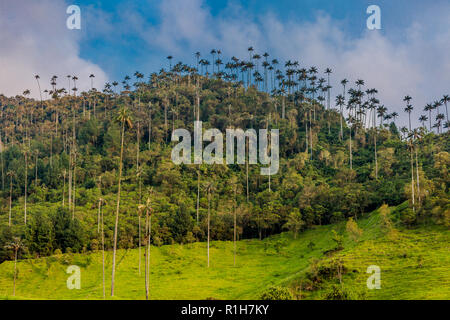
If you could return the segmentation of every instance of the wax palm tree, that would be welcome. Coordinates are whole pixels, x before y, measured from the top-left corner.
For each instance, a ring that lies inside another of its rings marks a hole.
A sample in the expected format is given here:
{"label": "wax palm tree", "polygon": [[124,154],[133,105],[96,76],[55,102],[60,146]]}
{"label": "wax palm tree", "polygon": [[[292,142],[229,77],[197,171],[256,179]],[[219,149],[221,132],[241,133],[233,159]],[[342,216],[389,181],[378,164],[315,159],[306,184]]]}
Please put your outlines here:
{"label": "wax palm tree", "polygon": [[208,207],[207,226],[207,266],[209,269],[210,263],[210,213],[211,201],[211,197],[212,193],[215,191],[215,186],[213,182],[209,181],[205,183],[205,188],[207,192],[208,198]]}
{"label": "wax palm tree", "polygon": [[425,122],[428,121],[428,117],[425,115],[421,115],[419,118],[419,122],[423,123],[422,124],[422,126],[425,130],[426,129]]}
{"label": "wax palm tree", "polygon": [[431,124],[432,118],[431,113],[433,109],[433,105],[431,104],[427,104],[424,109],[425,112],[429,112],[429,117],[428,115],[429,123],[429,129],[431,132],[432,128],[432,122]]}
{"label": "wax palm tree", "polygon": [[35,149],[33,152],[33,154],[35,157],[35,187],[37,187],[38,175],[38,163],[39,153],[39,149]]}
{"label": "wax palm tree", "polygon": [[234,267],[236,264],[236,260],[237,246],[236,242],[237,238],[237,218],[236,214],[237,208],[237,196],[239,185],[238,180],[236,176],[233,176],[230,181],[231,187],[232,185],[234,195],[233,202],[233,244],[234,250],[233,259]]}
{"label": "wax palm tree", "polygon": [[95,75],[94,74],[90,74],[89,77],[91,81],[91,91],[93,88],[93,80],[95,77]]}
{"label": "wax palm tree", "polygon": [[448,112],[447,103],[450,102],[450,96],[448,95],[444,95],[441,101],[445,106],[446,112],[446,119],[448,123],[449,120]]}
{"label": "wax palm tree", "polygon": [[[149,298],[149,287],[150,265],[150,255],[151,233],[151,219],[153,211],[152,205],[150,197],[148,197],[144,205],[139,205],[138,209],[142,214],[145,210],[146,215],[145,232],[145,242],[146,246],[145,257],[145,284],[146,300],[150,299]],[[152,189],[150,189],[149,193],[152,194]]]}
{"label": "wax palm tree", "polygon": [[101,236],[102,254],[102,279],[103,295],[103,299],[107,298],[106,297],[106,292],[105,271],[105,244],[104,229],[104,225],[103,206],[107,204],[106,200],[102,197],[99,197],[98,202],[99,223]]}
{"label": "wax palm tree", "polygon": [[11,216],[12,210],[12,191],[13,179],[15,176],[15,175],[14,171],[8,171],[6,175],[10,178],[10,182],[9,199],[9,210],[8,223],[9,227],[11,227],[12,219],[12,214]]}
{"label": "wax palm tree", "polygon": [[117,201],[115,221],[114,235],[113,256],[112,270],[111,291],[111,296],[114,296],[114,284],[115,276],[116,260],[117,240],[118,232],[119,212],[120,208],[121,184],[123,165],[123,153],[124,143],[125,127],[132,128],[132,121],[129,112],[128,108],[124,107],[119,112],[115,120],[121,124],[121,143],[120,156],[119,171],[118,184]]}
{"label": "wax palm tree", "polygon": [[38,86],[40,97],[41,104],[41,108],[43,107],[42,104],[42,94],[39,80],[40,78],[40,76],[39,75],[35,75],[35,78]]}
{"label": "wax palm tree", "polygon": [[28,183],[28,159],[30,152],[30,150],[27,144],[24,144],[22,147],[22,152],[24,156],[25,164],[25,169],[24,188],[24,220],[25,226],[27,223],[27,203]]}
{"label": "wax palm tree", "polygon": [[391,115],[393,119],[394,125],[396,125],[396,118],[398,118],[398,116],[399,116],[397,112],[393,112]]}
{"label": "wax palm tree", "polygon": [[340,128],[339,139],[342,140],[343,138],[343,107],[345,103],[344,98],[342,95],[338,95],[336,98],[336,106],[338,106],[340,110]]}
{"label": "wax palm tree", "polygon": [[20,250],[24,250],[26,248],[24,244],[20,238],[16,237],[14,237],[12,242],[11,242],[6,245],[5,244],[5,249],[8,249],[13,250],[14,254],[14,267],[13,286],[13,296],[15,296],[16,290],[17,267],[17,264],[18,254]]}
{"label": "wax palm tree", "polygon": [[441,133],[442,125],[445,119],[445,115],[443,114],[438,114],[436,117],[437,125],[438,123],[437,130],[438,128],[438,133]]}
{"label": "wax palm tree", "polygon": [[168,61],[169,59],[169,73],[172,69],[172,65],[171,62],[173,58],[173,56],[169,55],[170,56],[167,56]]}
{"label": "wax palm tree", "polygon": [[413,147],[415,151],[415,156],[416,172],[417,192],[418,198],[418,202],[419,206],[421,204],[420,185],[420,181],[418,161],[418,151],[420,140],[421,140],[423,136],[423,132],[420,130],[416,128],[411,132],[410,136],[412,139],[413,143]]}
{"label": "wax palm tree", "polygon": [[327,76],[327,108],[329,111],[331,104],[330,97],[331,91],[330,80],[330,76],[332,72],[332,69],[330,68],[326,68],[325,73]]}
{"label": "wax palm tree", "polygon": [[412,105],[408,104],[404,110],[404,111],[408,113],[409,125],[409,131],[411,131],[411,113],[413,110],[413,109]]}

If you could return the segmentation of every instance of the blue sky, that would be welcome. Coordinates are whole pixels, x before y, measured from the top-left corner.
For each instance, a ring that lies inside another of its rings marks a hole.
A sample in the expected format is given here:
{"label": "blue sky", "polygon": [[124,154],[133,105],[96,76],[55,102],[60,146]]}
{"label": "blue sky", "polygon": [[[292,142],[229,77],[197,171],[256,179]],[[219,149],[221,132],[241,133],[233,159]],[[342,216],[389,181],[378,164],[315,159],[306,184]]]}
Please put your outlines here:
{"label": "blue sky", "polygon": [[[204,0],[201,5],[214,17],[218,18],[227,14],[227,8],[231,5],[239,5],[243,11],[249,13],[249,20],[254,21],[261,15],[271,14],[282,20],[287,20],[300,23],[309,22],[314,22],[318,14],[323,13],[340,22],[345,33],[352,37],[357,37],[366,31],[366,8],[372,4],[378,5],[382,10],[382,33],[388,36],[402,38],[402,34],[412,21],[420,22],[422,17],[420,13],[430,9],[430,5],[426,1],[414,0],[382,0],[378,1],[354,0],[282,0],[218,1]],[[95,18],[89,16],[83,20],[83,37],[81,43],[81,56],[97,63],[113,77],[119,78],[144,64],[151,69],[146,71],[155,71],[166,64],[165,57],[172,52],[163,48],[153,47],[148,51],[144,53],[139,48],[146,46],[145,42],[131,32],[125,35],[125,39],[109,38],[104,38],[102,33],[98,36],[89,36],[90,31],[96,28],[97,22]],[[160,7],[163,1],[146,1],[102,0],[81,0],[73,3],[86,10],[100,10],[109,15],[111,24],[117,23],[117,30],[112,29],[109,31],[114,32],[123,28],[123,10],[131,10],[140,14],[147,25],[157,25],[161,23]],[[432,7],[438,7],[442,4],[449,4],[444,0],[433,1]],[[188,58],[183,54],[183,59]]]}
{"label": "blue sky", "polygon": [[[247,47],[253,46],[259,54],[266,52],[281,61],[298,60],[303,67],[314,65],[321,71],[328,67],[332,68],[333,96],[339,93],[339,81],[346,77],[353,83],[357,78],[365,79],[367,86],[378,88],[380,100],[391,110],[402,114],[401,121],[405,121],[402,98],[406,95],[413,96],[414,120],[419,117],[424,105],[450,93],[450,2],[446,0],[435,0],[431,3],[419,0],[277,0],[222,1],[200,0],[76,0],[42,0],[38,1],[18,0],[1,0],[0,5],[0,41],[3,45],[0,63],[0,92],[13,96],[29,88],[35,97],[37,92],[33,74],[40,74],[44,88],[52,75],[58,75],[62,78],[69,74],[76,74],[79,78],[80,90],[87,89],[90,83],[88,76],[92,73],[96,74],[95,85],[101,89],[106,81],[121,81],[125,75],[131,75],[138,70],[146,75],[168,66],[166,55],[173,55],[175,60],[194,65],[194,52],[199,51],[210,60],[210,49],[221,49],[225,60],[233,55],[242,59],[248,59]],[[369,31],[366,27],[366,8],[373,3],[381,8],[382,30]],[[82,30],[67,30],[66,25],[66,9],[71,3],[81,7]]]}

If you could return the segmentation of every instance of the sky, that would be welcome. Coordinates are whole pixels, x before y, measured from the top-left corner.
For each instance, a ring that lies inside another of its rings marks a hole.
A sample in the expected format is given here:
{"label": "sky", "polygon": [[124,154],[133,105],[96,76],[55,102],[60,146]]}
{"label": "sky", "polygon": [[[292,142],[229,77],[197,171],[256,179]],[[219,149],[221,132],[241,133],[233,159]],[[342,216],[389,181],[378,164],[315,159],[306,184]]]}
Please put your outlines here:
{"label": "sky", "polygon": [[[357,79],[364,79],[368,88],[378,88],[380,101],[391,110],[401,114],[400,121],[406,124],[408,118],[404,113],[403,96],[408,95],[413,97],[412,103],[414,107],[413,120],[416,125],[425,104],[441,98],[445,94],[450,94],[450,2],[446,0],[423,1],[419,0],[277,0],[222,1],[200,0],[80,0],[76,1],[58,0],[0,0],[0,92],[9,96],[19,94],[28,88],[34,97],[39,97],[34,74],[40,74],[42,88],[48,88],[51,75],[58,75],[59,86],[65,86],[69,74],[78,76],[80,90],[90,88],[89,74],[95,74],[94,86],[101,89],[106,81],[123,80],[124,76],[139,71],[147,75],[168,67],[167,56],[172,55],[175,62],[182,61],[187,64],[195,64],[194,52],[200,51],[208,60],[210,49],[220,49],[225,59],[235,56],[247,60],[249,46],[253,46],[258,54],[266,52],[280,61],[297,60],[303,67],[316,66],[322,73],[327,66],[332,69],[332,96],[341,93],[340,80],[346,78],[353,82]],[[81,30],[69,30],[66,26],[67,15],[66,10],[69,5],[78,5],[81,10]],[[381,30],[367,30],[366,21],[369,16],[366,12],[368,5],[378,5],[381,10]]]}

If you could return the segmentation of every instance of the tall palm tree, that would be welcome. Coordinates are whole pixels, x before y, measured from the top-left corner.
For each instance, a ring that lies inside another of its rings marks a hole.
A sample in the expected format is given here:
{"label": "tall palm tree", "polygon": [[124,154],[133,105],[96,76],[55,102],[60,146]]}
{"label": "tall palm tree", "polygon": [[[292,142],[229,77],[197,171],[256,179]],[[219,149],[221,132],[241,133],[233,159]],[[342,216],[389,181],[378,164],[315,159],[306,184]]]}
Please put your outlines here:
{"label": "tall palm tree", "polygon": [[236,214],[237,208],[237,198],[238,180],[236,176],[233,176],[230,181],[233,188],[234,195],[233,204],[233,237],[234,257],[233,261],[235,267],[236,263],[237,243],[236,244],[237,236],[237,218]]}
{"label": "tall palm tree", "polygon": [[102,209],[105,204],[106,206],[106,201],[103,197],[99,197],[98,202],[99,221],[101,237],[102,251],[102,275],[103,295],[103,299],[107,298],[106,297],[106,292],[105,273],[105,247],[104,226],[104,222],[103,211]]}
{"label": "tall palm tree", "polygon": [[409,131],[411,131],[411,113],[413,110],[413,109],[412,105],[408,104],[404,110],[404,111],[408,113],[409,121]]}
{"label": "tall palm tree", "polygon": [[425,130],[426,129],[425,122],[428,121],[428,117],[425,115],[421,115],[419,118],[419,122],[423,123],[422,124],[422,126]]}
{"label": "tall palm tree", "polygon": [[35,157],[35,187],[37,187],[38,175],[38,161],[39,153],[39,149],[35,149],[33,152],[33,154]]}
{"label": "tall palm tree", "polygon": [[424,109],[425,112],[429,112],[429,118],[428,116],[429,122],[429,129],[431,133],[432,130],[432,126],[431,122],[432,120],[431,113],[433,109],[433,105],[431,104],[427,104]]}
{"label": "tall palm tree", "polygon": [[205,188],[207,192],[208,198],[208,207],[207,226],[207,266],[209,269],[210,263],[210,212],[211,200],[211,196],[215,189],[215,185],[212,181],[208,181],[205,185]]}
{"label": "tall palm tree", "polygon": [[398,118],[398,116],[399,116],[397,112],[393,112],[391,115],[391,116],[393,120],[395,126],[396,124],[396,118]]}
{"label": "tall palm tree", "polygon": [[27,223],[27,203],[28,183],[28,158],[30,151],[30,150],[27,144],[24,144],[22,148],[22,152],[24,156],[25,164],[25,169],[24,188],[24,220],[25,226]]}
{"label": "tall palm tree", "polygon": [[[149,298],[149,287],[150,265],[150,255],[151,233],[151,219],[153,210],[150,197],[148,197],[144,205],[139,205],[138,209],[141,212],[146,212],[145,235],[145,242],[146,246],[145,257],[145,284],[146,300],[150,299]],[[150,190],[150,194],[153,192]]]}
{"label": "tall palm tree", "polygon": [[414,178],[414,172],[413,155],[413,151],[414,147],[413,142],[410,138],[407,143],[410,150],[410,155],[411,173],[411,180],[412,204],[413,210],[415,213],[415,197]]}
{"label": "tall palm tree", "polygon": [[413,141],[413,147],[415,151],[415,156],[416,172],[417,192],[418,197],[418,201],[419,207],[421,203],[420,186],[420,178],[419,174],[418,157],[418,153],[419,143],[422,137],[422,131],[418,129],[414,129],[411,133],[411,137]]}
{"label": "tall palm tree", "polygon": [[16,290],[17,267],[17,265],[18,251],[25,249],[25,246],[21,239],[17,237],[14,237],[12,242],[8,243],[5,247],[6,249],[10,249],[14,251],[14,269],[13,292],[13,296],[15,296]]}
{"label": "tall palm tree", "polygon": [[327,108],[329,111],[331,103],[330,98],[331,91],[330,80],[330,76],[332,72],[332,69],[330,68],[326,68],[325,73],[327,76]]}
{"label": "tall palm tree", "polygon": [[43,107],[42,104],[42,94],[40,85],[39,81],[40,77],[39,75],[35,75],[35,78],[37,82],[39,91],[41,104],[41,108]]}
{"label": "tall palm tree", "polygon": [[446,119],[448,123],[449,120],[448,112],[447,103],[450,102],[450,96],[448,95],[444,95],[441,101],[445,106],[446,112]]}
{"label": "tall palm tree", "polygon": [[9,210],[8,223],[9,227],[11,227],[12,219],[12,214],[11,216],[12,208],[12,186],[13,178],[15,175],[14,171],[8,171],[6,175],[10,178],[10,182],[9,199]]}
{"label": "tall palm tree", "polygon": [[173,56],[169,55],[170,56],[167,56],[168,61],[169,59],[169,73],[172,69],[172,65],[171,62],[173,58]]}
{"label": "tall palm tree", "polygon": [[340,128],[339,139],[342,140],[343,138],[343,107],[345,103],[344,98],[342,95],[338,95],[336,98],[336,106],[338,106],[340,110]]}
{"label": "tall palm tree", "polygon": [[123,165],[123,153],[124,143],[125,127],[132,128],[132,121],[129,112],[128,108],[124,107],[119,112],[115,120],[121,124],[121,143],[120,156],[119,171],[118,184],[117,201],[115,221],[114,235],[113,254],[112,272],[111,289],[111,296],[114,296],[114,282],[115,278],[116,258],[117,243],[118,229],[119,216],[120,204],[121,188],[121,184]]}

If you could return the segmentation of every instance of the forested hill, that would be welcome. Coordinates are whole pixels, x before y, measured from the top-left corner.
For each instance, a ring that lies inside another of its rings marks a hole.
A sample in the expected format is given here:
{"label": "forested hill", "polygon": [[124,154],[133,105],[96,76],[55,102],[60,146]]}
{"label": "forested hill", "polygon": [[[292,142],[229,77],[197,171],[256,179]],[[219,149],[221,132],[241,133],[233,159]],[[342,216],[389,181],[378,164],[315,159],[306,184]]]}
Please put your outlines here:
{"label": "forested hill", "polygon": [[[39,91],[43,99],[27,99],[28,89],[23,95],[10,98],[0,95],[1,162],[0,261],[11,258],[11,250],[4,246],[19,237],[24,242],[18,258],[50,255],[56,252],[81,252],[100,248],[102,217],[104,217],[105,249],[114,248],[114,229],[117,225],[117,248],[135,248],[146,241],[145,215],[152,214],[151,241],[154,245],[206,241],[210,221],[210,237],[214,240],[233,240],[235,225],[237,238],[262,238],[287,230],[297,233],[312,227],[360,217],[362,213],[379,207],[383,204],[396,205],[409,201],[399,216],[403,224],[412,225],[426,221],[450,226],[448,169],[450,165],[449,134],[441,125],[427,128],[397,128],[395,113],[389,115],[376,96],[376,89],[364,89],[364,83],[349,84],[336,99],[327,97],[329,87],[311,71],[308,76],[297,83],[281,79],[269,95],[266,80],[249,84],[232,77],[209,76],[174,67],[171,72],[154,73],[147,82],[138,71],[133,79],[126,77],[120,91],[118,82],[106,84],[102,92],[93,88],[88,92],[77,92],[77,77],[72,77],[73,90],[58,89],[66,79],[53,78],[50,90]],[[203,129],[216,128],[224,133],[227,128],[279,129],[280,170],[271,177],[260,175],[260,165],[175,165],[171,159],[172,148],[171,135],[174,129],[186,128],[192,131],[195,119],[203,120]],[[331,99],[336,101],[336,109],[331,107]]]}

